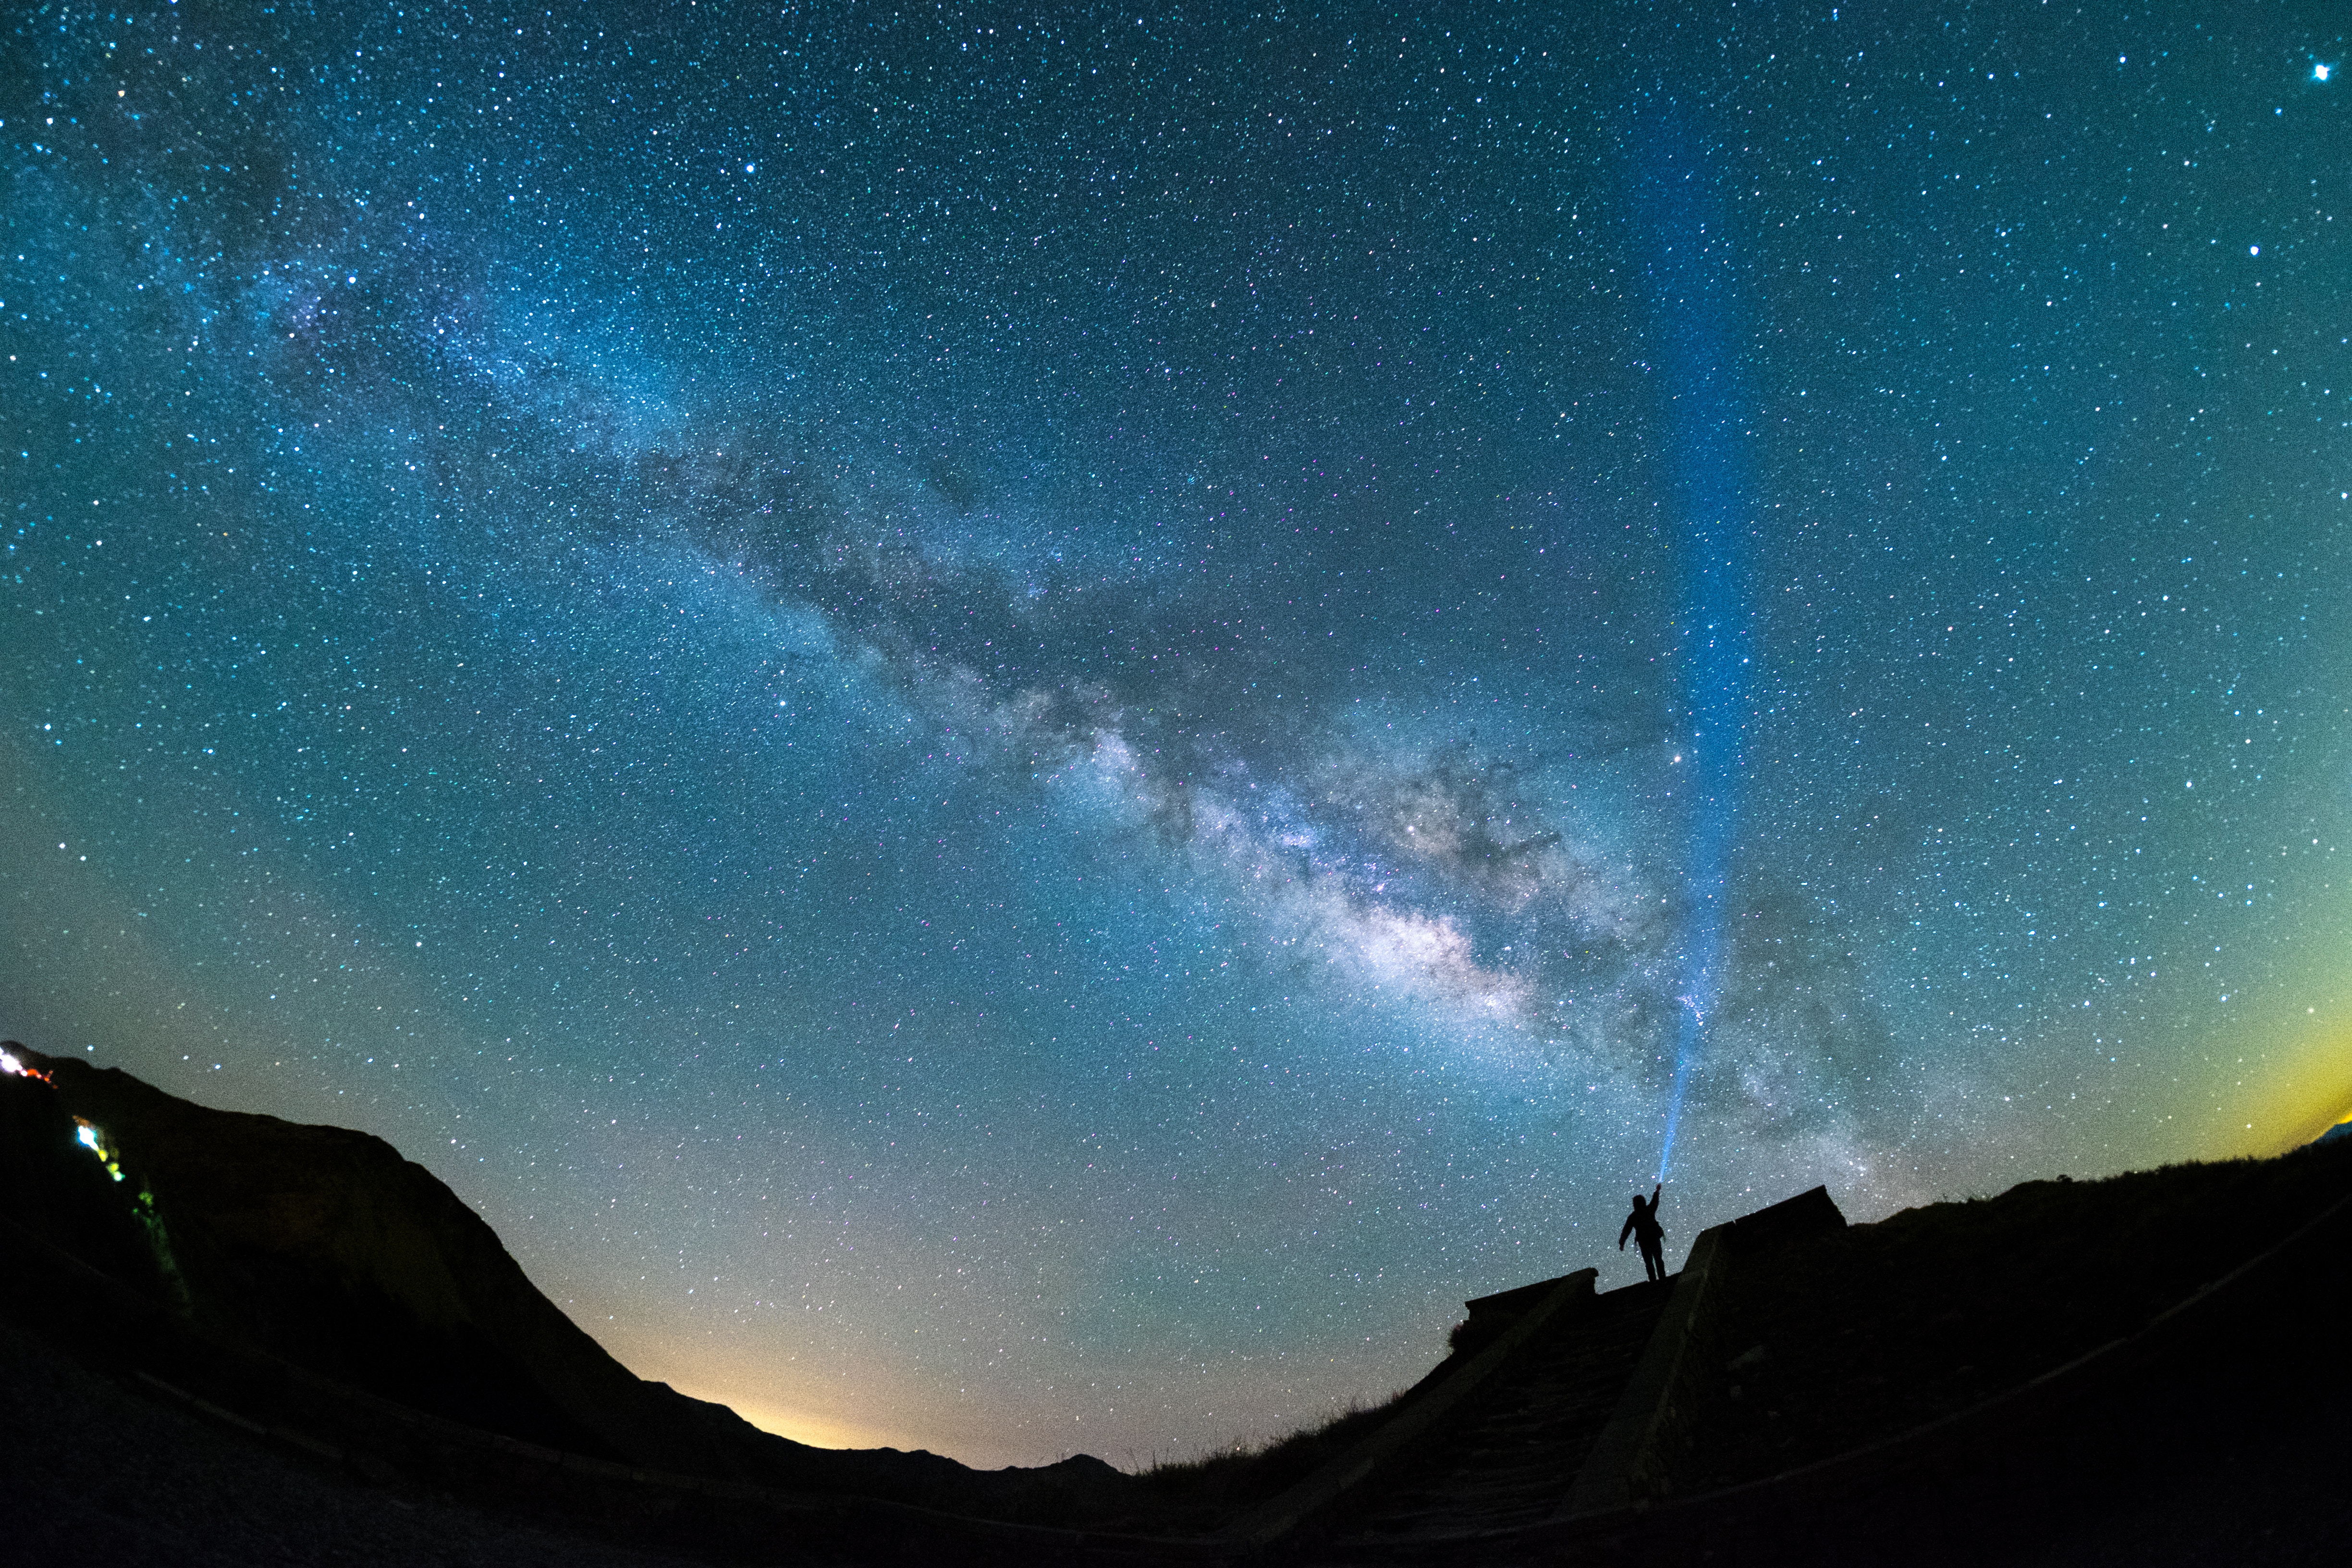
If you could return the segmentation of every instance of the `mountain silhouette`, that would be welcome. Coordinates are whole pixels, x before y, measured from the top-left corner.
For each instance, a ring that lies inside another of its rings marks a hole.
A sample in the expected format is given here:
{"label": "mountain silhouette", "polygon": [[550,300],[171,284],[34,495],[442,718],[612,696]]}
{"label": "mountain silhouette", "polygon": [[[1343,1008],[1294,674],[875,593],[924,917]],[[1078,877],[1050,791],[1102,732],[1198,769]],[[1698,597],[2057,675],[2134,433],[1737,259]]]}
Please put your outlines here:
{"label": "mountain silhouette", "polygon": [[1094,1458],[982,1473],[928,1452],[813,1449],[627,1371],[532,1285],[488,1226],[432,1174],[369,1134],[194,1106],[120,1072],[3,1044],[0,1070],[0,1415],[22,1428],[12,1492],[31,1522],[7,1547],[138,1564],[324,1560],[645,1564],[655,1561],[1346,1563],[1985,1563],[2188,1564],[2330,1563],[2352,1527],[2351,1440],[2310,1378],[2336,1354],[2352,1273],[2352,1142],[2336,1136],[2281,1157],[2048,1181],[1852,1225],[1822,1187],[1697,1230],[1668,1279],[1598,1293],[1592,1267],[1469,1300],[1446,1356],[1408,1390],[1277,1443],[1123,1476]]}
{"label": "mountain silhouette", "polygon": [[866,1496],[984,1513],[1033,1511],[1057,1491],[1118,1479],[1109,1467],[1083,1456],[1044,1469],[980,1472],[929,1452],[820,1449],[758,1430],[730,1410],[635,1376],[535,1288],[488,1225],[432,1173],[367,1132],[205,1108],[158,1090],[129,1074],[8,1043],[0,1047],[28,1071],[0,1075],[0,1179],[17,1226],[115,1283],[217,1349],[244,1351],[466,1427],[646,1470]]}

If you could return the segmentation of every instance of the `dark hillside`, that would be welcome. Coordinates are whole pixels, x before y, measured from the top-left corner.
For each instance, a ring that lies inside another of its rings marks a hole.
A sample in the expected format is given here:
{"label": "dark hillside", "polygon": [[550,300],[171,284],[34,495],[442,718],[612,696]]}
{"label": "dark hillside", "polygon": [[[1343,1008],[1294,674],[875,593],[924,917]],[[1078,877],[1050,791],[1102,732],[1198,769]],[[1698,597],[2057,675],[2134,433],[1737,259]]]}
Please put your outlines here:
{"label": "dark hillside", "polygon": [[[674,1433],[650,1442],[624,1426],[642,1399],[635,1379],[532,1287],[488,1226],[432,1175],[368,1133],[205,1109],[161,1093],[127,1074],[16,1049],[49,1077],[58,1106],[97,1125],[163,1216],[170,1258],[185,1286],[193,1321],[317,1373],[470,1425],[600,1457],[649,1457],[656,1445],[698,1468],[714,1462],[706,1446]],[[8,1084],[13,1101],[50,1099],[19,1079]],[[68,1247],[104,1271],[117,1272],[71,1244]]]}
{"label": "dark hillside", "polygon": [[[0,1071],[0,1194],[16,1222],[101,1272],[160,1303],[178,1295],[148,1187],[135,1169],[125,1172],[118,1156],[110,1168],[84,1140],[83,1131],[59,1098],[37,1079]],[[10,1043],[0,1047],[13,1057],[22,1049]]]}
{"label": "dark hillside", "polygon": [[2338,1144],[2274,1159],[2172,1167],[2099,1180],[2029,1182],[1993,1198],[1935,1204],[1790,1247],[1771,1269],[1735,1271],[1723,1309],[1723,1368],[1683,1490],[1746,1481],[1887,1437],[1957,1412],[2140,1330],[2154,1318],[2281,1239],[2352,1190],[2352,1150]]}
{"label": "dark hillside", "polygon": [[[1040,1469],[979,1473],[933,1455],[810,1449],[631,1374],[533,1288],[488,1227],[431,1174],[368,1135],[200,1108],[118,1074],[14,1047],[0,1091],[0,1352],[10,1366],[13,1435],[43,1542],[94,1541],[115,1561],[402,1560],[409,1545],[348,1554],[331,1549],[339,1530],[412,1542],[418,1561],[467,1561],[466,1508],[516,1562],[562,1559],[567,1531],[631,1553],[723,1561],[1680,1564],[1684,1563],[2332,1563],[2352,1522],[2351,1442],[2328,1404],[2352,1281],[2352,1141],[2338,1139],[2279,1158],[2042,1183],[1852,1226],[1820,1187],[1701,1233],[1672,1279],[1596,1295],[1591,1268],[1470,1301],[1449,1356],[1396,1398],[1265,1448],[1126,1478],[1087,1458]],[[205,1477],[241,1470],[252,1479],[228,1507]]]}
{"label": "dark hillside", "polygon": [[[534,1287],[487,1225],[431,1173],[368,1133],[194,1106],[124,1074],[6,1045],[31,1075],[0,1074],[0,1197],[10,1213],[35,1216],[41,1237],[198,1333],[449,1422],[554,1449],[656,1470],[768,1486],[856,1494],[983,1515],[1057,1517],[1119,1478],[1106,1466],[1082,1458],[1043,1469],[982,1473],[926,1452],[818,1449],[757,1430],[731,1411],[634,1376]],[[98,1129],[125,1175],[115,1183],[74,1139],[77,1118]]]}

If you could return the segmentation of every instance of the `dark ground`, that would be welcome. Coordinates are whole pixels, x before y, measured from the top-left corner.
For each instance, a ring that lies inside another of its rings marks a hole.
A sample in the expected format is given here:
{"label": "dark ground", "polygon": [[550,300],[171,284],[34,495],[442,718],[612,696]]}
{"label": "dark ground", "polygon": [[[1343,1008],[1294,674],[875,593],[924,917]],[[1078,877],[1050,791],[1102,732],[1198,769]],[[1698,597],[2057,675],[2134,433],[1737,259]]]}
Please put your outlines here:
{"label": "dark ground", "polygon": [[[2330,1208],[2352,1191],[2352,1140],[2273,1160],[2169,1168],[2094,1182],[2029,1183],[1996,1198],[1939,1204],[1735,1260],[1672,1501],[1597,1531],[1537,1531],[1364,1561],[1430,1563],[2019,1564],[2032,1568],[2331,1564],[2352,1556],[2352,1445],[2335,1390],[2352,1321],[2352,1212]],[[582,1483],[516,1485],[466,1468],[326,1457],[198,1412],[137,1374],[152,1355],[84,1318],[0,1320],[0,1563],[612,1565],[704,1563],[1203,1561],[1200,1547],[1153,1550],[889,1513],[890,1504],[728,1505],[667,1490]],[[1066,1522],[1097,1531],[1197,1537],[1333,1459],[1394,1412],[1395,1402],[1266,1448],[1103,1482]],[[1359,1561],[1304,1540],[1276,1546],[1286,1563]],[[23,1278],[0,1295],[65,1301]]]}
{"label": "dark ground", "polygon": [[2091,1182],[2029,1182],[1994,1198],[1935,1204],[1786,1247],[1769,1268],[1733,1271],[1721,1401],[1708,1410],[1704,1439],[1689,1468],[1685,1491],[1750,1480],[1884,1438],[1956,1412],[2141,1329],[2158,1314],[2281,1239],[2352,1188],[2352,1149],[2335,1147],[2267,1160],[2167,1167]]}
{"label": "dark ground", "polygon": [[2268,1160],[2172,1167],[2093,1182],[2028,1183],[1996,1198],[1936,1205],[1786,1246],[1768,1260],[1736,1266],[1676,1500],[1610,1541],[1535,1542],[1526,1553],[1480,1549],[1459,1562],[1989,1564],[2154,1568],[2334,1563],[2352,1560],[2352,1440],[2334,1385],[2352,1325],[2352,1149],[2337,1145]]}
{"label": "dark ground", "polygon": [[8,1452],[0,1561],[47,1564],[89,1563],[137,1568],[247,1568],[270,1564],[348,1564],[354,1568],[407,1568],[425,1564],[491,1568],[650,1568],[689,1561],[485,1513],[449,1500],[380,1486],[173,1405],[169,1400],[95,1372],[11,1325],[0,1323],[0,1428]]}

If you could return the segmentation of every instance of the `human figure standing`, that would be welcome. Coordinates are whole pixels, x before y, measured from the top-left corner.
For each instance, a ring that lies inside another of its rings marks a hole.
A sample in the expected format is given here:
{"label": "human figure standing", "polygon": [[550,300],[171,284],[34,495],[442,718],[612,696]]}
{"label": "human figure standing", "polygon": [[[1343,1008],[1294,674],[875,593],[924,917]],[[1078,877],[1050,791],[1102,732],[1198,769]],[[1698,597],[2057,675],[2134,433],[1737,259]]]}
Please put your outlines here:
{"label": "human figure standing", "polygon": [[1637,1240],[1648,1279],[1654,1282],[1666,1279],[1663,1252],[1664,1232],[1655,1216],[1662,1192],[1662,1184],[1655,1187],[1646,1202],[1637,1192],[1632,1198],[1632,1210],[1622,1227],[1618,1246],[1622,1250],[1629,1234]]}

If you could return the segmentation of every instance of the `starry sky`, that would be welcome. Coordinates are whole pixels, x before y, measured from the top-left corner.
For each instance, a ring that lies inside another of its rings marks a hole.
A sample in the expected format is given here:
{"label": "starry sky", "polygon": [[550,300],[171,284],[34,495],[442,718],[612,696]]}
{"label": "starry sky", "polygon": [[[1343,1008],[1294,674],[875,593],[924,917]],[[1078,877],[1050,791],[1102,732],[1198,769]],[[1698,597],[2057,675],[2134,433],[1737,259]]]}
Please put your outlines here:
{"label": "starry sky", "polygon": [[556,1300],[633,1367],[810,1441],[924,1447],[987,1465],[1091,1453],[1129,1467],[1281,1431],[1416,1378],[1468,1297],[1595,1264],[1605,1288],[1640,1276],[1612,1243],[1629,1193],[1665,1175],[1668,1240],[1821,1182],[1855,1219],[2040,1176],[2284,1149],[2352,1110],[2352,84],[2336,7],[2033,5],[1042,8],[921,5],[26,4],[0,45],[0,1032],[217,1105],[370,1129],[449,1182]]}

